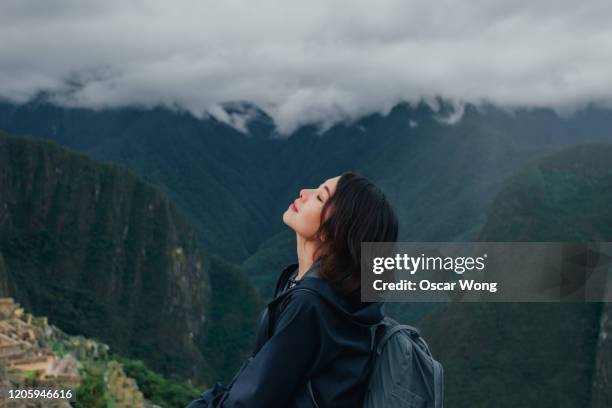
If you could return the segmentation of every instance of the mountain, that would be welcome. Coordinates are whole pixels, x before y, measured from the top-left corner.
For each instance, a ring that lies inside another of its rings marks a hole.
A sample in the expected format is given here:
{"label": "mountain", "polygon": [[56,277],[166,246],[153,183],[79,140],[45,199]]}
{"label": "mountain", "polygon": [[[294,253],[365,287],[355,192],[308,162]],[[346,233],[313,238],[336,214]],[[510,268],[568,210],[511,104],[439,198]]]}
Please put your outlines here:
{"label": "mountain", "polygon": [[[228,260],[240,264],[266,300],[278,275],[286,264],[295,260],[295,239],[281,220],[281,215],[302,188],[315,186],[327,178],[350,169],[364,174],[381,186],[396,209],[400,220],[400,239],[404,241],[442,241],[475,240],[486,219],[485,214],[506,178],[518,167],[531,159],[575,143],[590,141],[612,141],[612,111],[590,106],[565,118],[546,108],[508,110],[489,105],[466,105],[461,117],[454,106],[440,99],[436,106],[422,102],[417,104],[400,103],[385,114],[372,114],[323,129],[314,125],[303,126],[287,137],[276,135],[272,120],[259,108],[246,102],[223,104],[211,114],[198,118],[184,111],[160,107],[149,109],[133,107],[96,110],[59,107],[40,99],[21,105],[0,102],[0,129],[47,138],[101,160],[120,163],[163,191],[186,216],[206,248]],[[400,320],[415,324],[436,305],[391,304],[387,311]]]}
{"label": "mountain", "polygon": [[[100,163],[84,155],[69,151],[51,142],[0,134],[0,294],[11,296],[34,313],[48,315],[50,322],[67,332],[101,339],[122,355],[143,359],[157,371],[207,382],[235,367],[251,346],[251,333],[260,305],[257,294],[241,271],[227,265],[203,249],[185,219],[162,193],[121,166]],[[227,351],[212,334],[224,330],[240,335],[228,364],[216,364],[204,354],[218,358]],[[223,306],[232,304],[224,287],[228,281],[234,282],[232,289],[246,308],[227,314]]]}
{"label": "mountain", "polygon": [[[444,363],[446,383],[446,403],[454,407],[578,407],[593,408],[608,407],[612,401],[611,364],[612,358],[612,329],[608,322],[612,321],[612,309],[606,303],[497,303],[461,304],[457,303],[438,308],[423,320],[422,328],[434,353]],[[608,210],[612,197],[612,144],[581,144],[532,160],[512,175],[494,200],[478,239],[482,241],[612,241],[612,213]]]}
{"label": "mountain", "polygon": [[[466,105],[461,118],[451,104],[438,100],[438,105],[401,103],[385,114],[372,114],[323,129],[315,125],[303,126],[287,137],[278,137],[265,117],[256,113],[264,125],[258,133],[251,130],[250,107],[222,106],[225,112],[199,118],[178,109],[159,108],[122,108],[95,110],[59,107],[39,100],[22,105],[0,104],[0,128],[50,139],[100,160],[120,163],[163,191],[187,218],[206,248],[232,262],[240,264],[246,275],[255,283],[264,298],[269,298],[271,287],[283,266],[296,258],[293,234],[281,223],[281,214],[302,188],[318,185],[322,180],[348,170],[360,171],[381,186],[399,214],[401,241],[532,240],[550,228],[548,236],[574,240],[579,229],[583,237],[606,237],[606,223],[588,221],[604,208],[600,201],[593,208],[576,202],[561,203],[525,217],[499,212],[513,197],[496,200],[522,176],[504,183],[519,167],[580,142],[612,142],[612,111],[591,106],[564,118],[547,108],[508,110],[489,105]],[[570,311],[556,305],[499,305],[458,305],[456,309],[438,308],[432,312],[434,305],[392,304],[388,310],[399,320],[414,324],[422,320],[434,348],[449,371],[448,406],[542,406],[584,406],[591,393],[593,371],[606,370],[605,359],[594,356],[605,347],[596,347],[602,313],[593,305],[580,305]],[[218,365],[234,351],[221,345],[236,337],[230,327],[217,338],[209,337],[225,355],[210,361]],[[245,312],[250,308],[231,297],[219,295],[212,303],[227,302],[221,309]],[[517,222],[533,223],[547,227],[529,231],[506,226],[511,218]],[[573,232],[557,223],[555,214],[566,214],[568,222],[579,221]],[[570,376],[578,376],[574,395],[561,399]],[[555,191],[564,191],[566,180],[562,178],[544,183]],[[538,393],[540,382],[547,392],[556,392],[555,397],[543,402]],[[563,356],[571,370],[551,362]],[[224,271],[210,275],[223,277],[217,282],[223,293]],[[529,204],[530,194],[522,192],[519,198]],[[589,185],[590,179],[577,177],[577,182]],[[456,336],[449,336],[449,326],[457,330]],[[501,403],[488,398],[490,394],[499,396]],[[223,326],[223,317],[217,317],[218,325]],[[584,215],[572,217],[580,208]]]}
{"label": "mountain", "polygon": [[[258,243],[250,237],[249,231],[267,231],[269,227],[265,217],[268,203],[264,195],[257,201],[250,199],[254,190],[249,175],[255,171],[252,157],[259,157],[257,140],[245,138],[243,134],[227,124],[212,117],[207,120],[200,120],[187,113],[160,108],[149,110],[134,108],[99,111],[61,108],[51,105],[34,102],[20,107],[1,103],[0,128],[14,134],[28,134],[42,138],[47,138],[72,149],[88,153],[95,158],[124,164],[147,181],[155,184],[179,205],[183,213],[187,215],[206,247],[231,259],[243,257],[255,249]],[[245,143],[249,148],[238,148]],[[227,222],[218,222],[225,218]]]}
{"label": "mountain", "polygon": [[530,161],[511,178],[494,201],[486,223],[483,227],[479,239],[485,240],[491,237],[505,237],[515,241],[612,241],[612,217],[609,211],[612,200],[612,144],[582,144],[565,149],[555,154]]}
{"label": "mountain", "polygon": [[[570,117],[561,117],[549,109],[517,109],[510,111],[487,105],[467,105],[459,121],[453,106],[440,100],[437,107],[426,104],[399,104],[386,114],[372,114],[325,129],[312,125],[302,127],[283,139],[275,133],[271,119],[255,106],[247,103],[236,103],[220,106],[216,114],[198,118],[184,111],[160,107],[148,109],[134,107],[97,110],[59,107],[38,99],[23,105],[0,103],[0,128],[15,134],[26,134],[49,139],[102,160],[120,163],[165,192],[189,219],[202,243],[211,251],[235,262],[243,262],[258,251],[261,245],[286,229],[281,220],[281,214],[302,188],[317,185],[323,180],[350,169],[363,173],[381,185],[398,211],[401,221],[400,238],[408,241],[465,240],[474,239],[484,221],[483,214],[506,177],[518,166],[530,158],[579,141],[612,141],[612,111],[589,106]],[[236,128],[242,122],[247,133]]]}

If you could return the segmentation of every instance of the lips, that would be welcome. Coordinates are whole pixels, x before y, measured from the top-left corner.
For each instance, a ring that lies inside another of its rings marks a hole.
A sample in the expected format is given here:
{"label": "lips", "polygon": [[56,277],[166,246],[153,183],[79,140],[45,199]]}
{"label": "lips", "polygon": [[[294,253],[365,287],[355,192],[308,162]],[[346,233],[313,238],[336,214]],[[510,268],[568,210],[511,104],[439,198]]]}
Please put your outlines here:
{"label": "lips", "polygon": [[291,203],[290,207],[293,211],[298,212],[298,210],[295,204],[295,202]]}

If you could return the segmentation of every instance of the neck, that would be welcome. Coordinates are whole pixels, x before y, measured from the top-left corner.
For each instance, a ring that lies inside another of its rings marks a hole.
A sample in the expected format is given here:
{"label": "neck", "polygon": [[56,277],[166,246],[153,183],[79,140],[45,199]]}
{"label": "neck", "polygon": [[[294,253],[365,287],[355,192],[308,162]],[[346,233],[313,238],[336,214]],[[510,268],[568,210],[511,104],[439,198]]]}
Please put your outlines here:
{"label": "neck", "polygon": [[295,279],[300,280],[303,276],[312,266],[314,262],[314,253],[316,249],[315,243],[313,241],[307,240],[300,235],[296,233],[298,265],[298,273]]}

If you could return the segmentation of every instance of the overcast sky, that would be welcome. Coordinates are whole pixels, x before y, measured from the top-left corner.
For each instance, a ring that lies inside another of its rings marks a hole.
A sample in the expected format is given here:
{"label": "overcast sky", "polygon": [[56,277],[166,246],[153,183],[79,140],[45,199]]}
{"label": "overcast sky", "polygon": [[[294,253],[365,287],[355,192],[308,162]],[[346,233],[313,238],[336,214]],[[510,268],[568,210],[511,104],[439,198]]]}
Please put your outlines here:
{"label": "overcast sky", "polygon": [[487,0],[395,1],[317,0],[203,1],[111,0],[88,2],[81,0],[1,0],[0,5],[0,96],[22,102],[41,89],[56,92],[63,103],[95,107],[160,103],[181,105],[199,115],[223,101],[248,100],[260,105],[272,115],[283,133],[310,121],[333,121],[374,111],[385,111],[401,100],[413,101],[438,95],[458,101],[489,101],[504,106],[533,105],[563,108],[580,106],[590,101],[609,103],[612,99],[612,2],[608,0],[500,1]]}

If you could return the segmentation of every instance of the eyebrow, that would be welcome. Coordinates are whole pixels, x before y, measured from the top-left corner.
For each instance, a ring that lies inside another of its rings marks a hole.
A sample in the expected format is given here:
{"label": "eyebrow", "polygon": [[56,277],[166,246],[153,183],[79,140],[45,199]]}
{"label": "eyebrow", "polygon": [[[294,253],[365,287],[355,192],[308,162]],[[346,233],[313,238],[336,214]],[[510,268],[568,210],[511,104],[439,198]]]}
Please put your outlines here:
{"label": "eyebrow", "polygon": [[328,200],[330,196],[331,198],[331,194],[329,188],[325,185],[323,185],[323,186],[327,192],[328,194]]}

